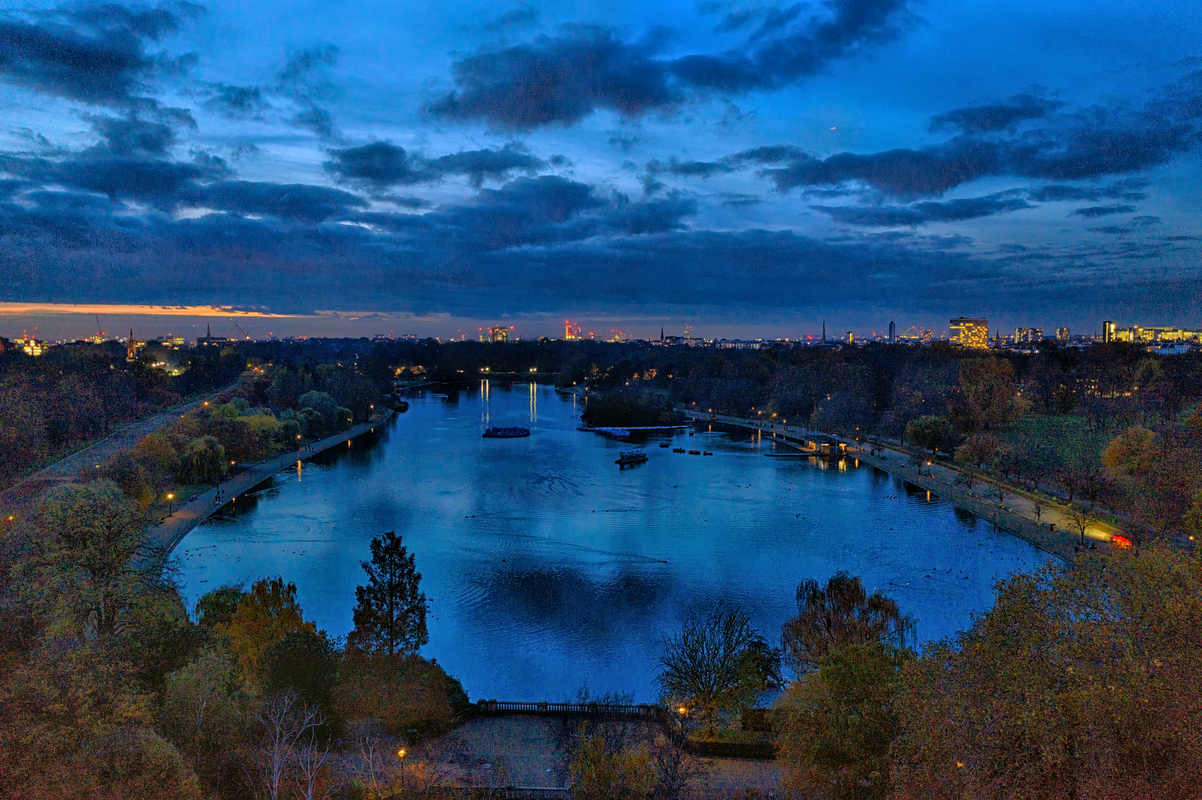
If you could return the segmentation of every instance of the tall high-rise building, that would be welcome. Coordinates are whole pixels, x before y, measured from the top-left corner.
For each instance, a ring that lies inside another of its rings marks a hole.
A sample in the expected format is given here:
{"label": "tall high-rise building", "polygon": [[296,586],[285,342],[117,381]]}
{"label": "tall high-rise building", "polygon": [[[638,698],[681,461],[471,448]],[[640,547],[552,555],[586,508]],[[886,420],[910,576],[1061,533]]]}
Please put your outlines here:
{"label": "tall high-rise building", "polygon": [[988,332],[988,324],[986,319],[976,318],[965,318],[961,317],[949,320],[950,341],[965,347],[978,348],[987,348],[989,339]]}
{"label": "tall high-rise building", "polygon": [[1117,328],[1116,324],[1112,321],[1104,321],[1102,325],[1102,339],[1103,343],[1107,343],[1115,341]]}
{"label": "tall high-rise building", "polygon": [[888,340],[891,344],[896,342],[896,324],[894,321],[890,321],[888,329]]}
{"label": "tall high-rise building", "polygon": [[1056,340],[1060,342],[1067,342],[1070,338],[1070,331],[1069,327],[1058,327],[1056,330]]}
{"label": "tall high-rise building", "polygon": [[502,343],[508,341],[508,327],[490,327],[489,332],[492,343]]}

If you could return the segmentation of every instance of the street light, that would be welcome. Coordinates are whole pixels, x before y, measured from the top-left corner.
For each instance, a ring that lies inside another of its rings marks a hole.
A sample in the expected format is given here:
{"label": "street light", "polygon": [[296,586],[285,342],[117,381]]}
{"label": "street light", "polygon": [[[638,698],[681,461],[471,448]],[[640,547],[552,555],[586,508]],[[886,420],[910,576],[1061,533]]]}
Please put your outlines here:
{"label": "street light", "polygon": [[167,493],[166,498],[168,499],[169,507],[169,515],[173,514],[172,503],[174,497],[174,493]]}

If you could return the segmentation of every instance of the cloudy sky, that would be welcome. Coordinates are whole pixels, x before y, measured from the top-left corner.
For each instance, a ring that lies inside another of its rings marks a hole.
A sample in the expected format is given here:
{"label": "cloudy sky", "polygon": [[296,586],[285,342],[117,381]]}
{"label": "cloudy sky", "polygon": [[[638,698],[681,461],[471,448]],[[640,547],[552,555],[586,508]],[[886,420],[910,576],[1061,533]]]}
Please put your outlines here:
{"label": "cloudy sky", "polygon": [[1019,324],[1096,331],[1101,320],[1202,327],[1202,5],[1178,0],[1067,0],[1061,3],[874,0],[786,3],[719,0],[660,2],[280,2],[216,0],[207,3],[24,5],[0,12],[0,335],[40,322],[61,336],[88,334],[92,320],[67,304],[119,307],[117,327],[145,305],[200,306],[224,333],[230,308],[280,316],[253,319],[253,333],[416,333],[446,336],[502,321],[528,336],[556,333],[568,317],[596,330],[645,335],[690,324],[699,335],[787,335],[884,329],[889,321],[945,329],[949,315],[984,316],[1003,330]]}

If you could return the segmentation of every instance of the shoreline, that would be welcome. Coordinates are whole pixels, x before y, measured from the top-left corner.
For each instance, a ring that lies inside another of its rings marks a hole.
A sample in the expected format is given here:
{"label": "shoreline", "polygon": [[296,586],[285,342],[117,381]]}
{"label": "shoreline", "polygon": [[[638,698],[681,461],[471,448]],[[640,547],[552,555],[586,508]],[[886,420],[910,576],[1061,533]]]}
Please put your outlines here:
{"label": "shoreline", "polygon": [[[339,445],[346,444],[388,422],[397,413],[389,408],[380,419],[361,423],[347,430],[289,453],[282,454],[249,469],[196,496],[196,500],[185,503],[166,517],[162,523],[149,529],[148,540],[151,545],[161,547],[169,555],[190,531],[241,495],[287,468]],[[219,490],[224,497],[218,502],[214,502]]]}
{"label": "shoreline", "polygon": [[[916,468],[865,452],[862,448],[849,449],[845,458],[853,458],[946,500],[961,509],[1011,535],[1018,537],[1066,564],[1071,564],[1076,556],[1076,536],[1062,526],[1054,531],[1022,513],[993,503],[937,476],[922,474]],[[799,438],[818,433],[798,426],[790,426],[785,423],[745,419],[711,412],[698,412],[685,409],[685,413],[692,415],[694,422],[719,424],[771,433],[789,446],[794,446],[787,437]],[[1093,535],[1093,531],[1103,528],[1095,523],[1085,538],[1106,543],[1107,531],[1101,536]],[[1054,515],[1050,509],[1044,516],[1051,519]],[[1012,492],[1011,497],[1022,497],[1022,493]],[[798,453],[796,457],[804,457],[804,451]]]}

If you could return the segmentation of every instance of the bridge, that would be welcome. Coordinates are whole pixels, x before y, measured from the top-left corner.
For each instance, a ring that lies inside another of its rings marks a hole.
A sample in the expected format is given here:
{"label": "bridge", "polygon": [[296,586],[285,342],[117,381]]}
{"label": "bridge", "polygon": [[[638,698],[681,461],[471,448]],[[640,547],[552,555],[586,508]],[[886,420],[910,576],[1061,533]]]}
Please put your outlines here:
{"label": "bridge", "polygon": [[475,710],[478,715],[529,715],[584,716],[618,718],[630,718],[657,721],[663,718],[665,711],[662,706],[646,704],[633,705],[598,703],[558,703],[541,701],[537,702],[482,700],[476,702]]}
{"label": "bridge", "polygon": [[770,418],[766,419],[745,418],[717,413],[709,410],[703,411],[686,408],[682,410],[686,417],[695,422],[707,422],[771,433],[779,442],[798,451],[802,455],[839,458],[846,455],[847,445],[835,436],[798,425],[789,425],[785,419]]}

